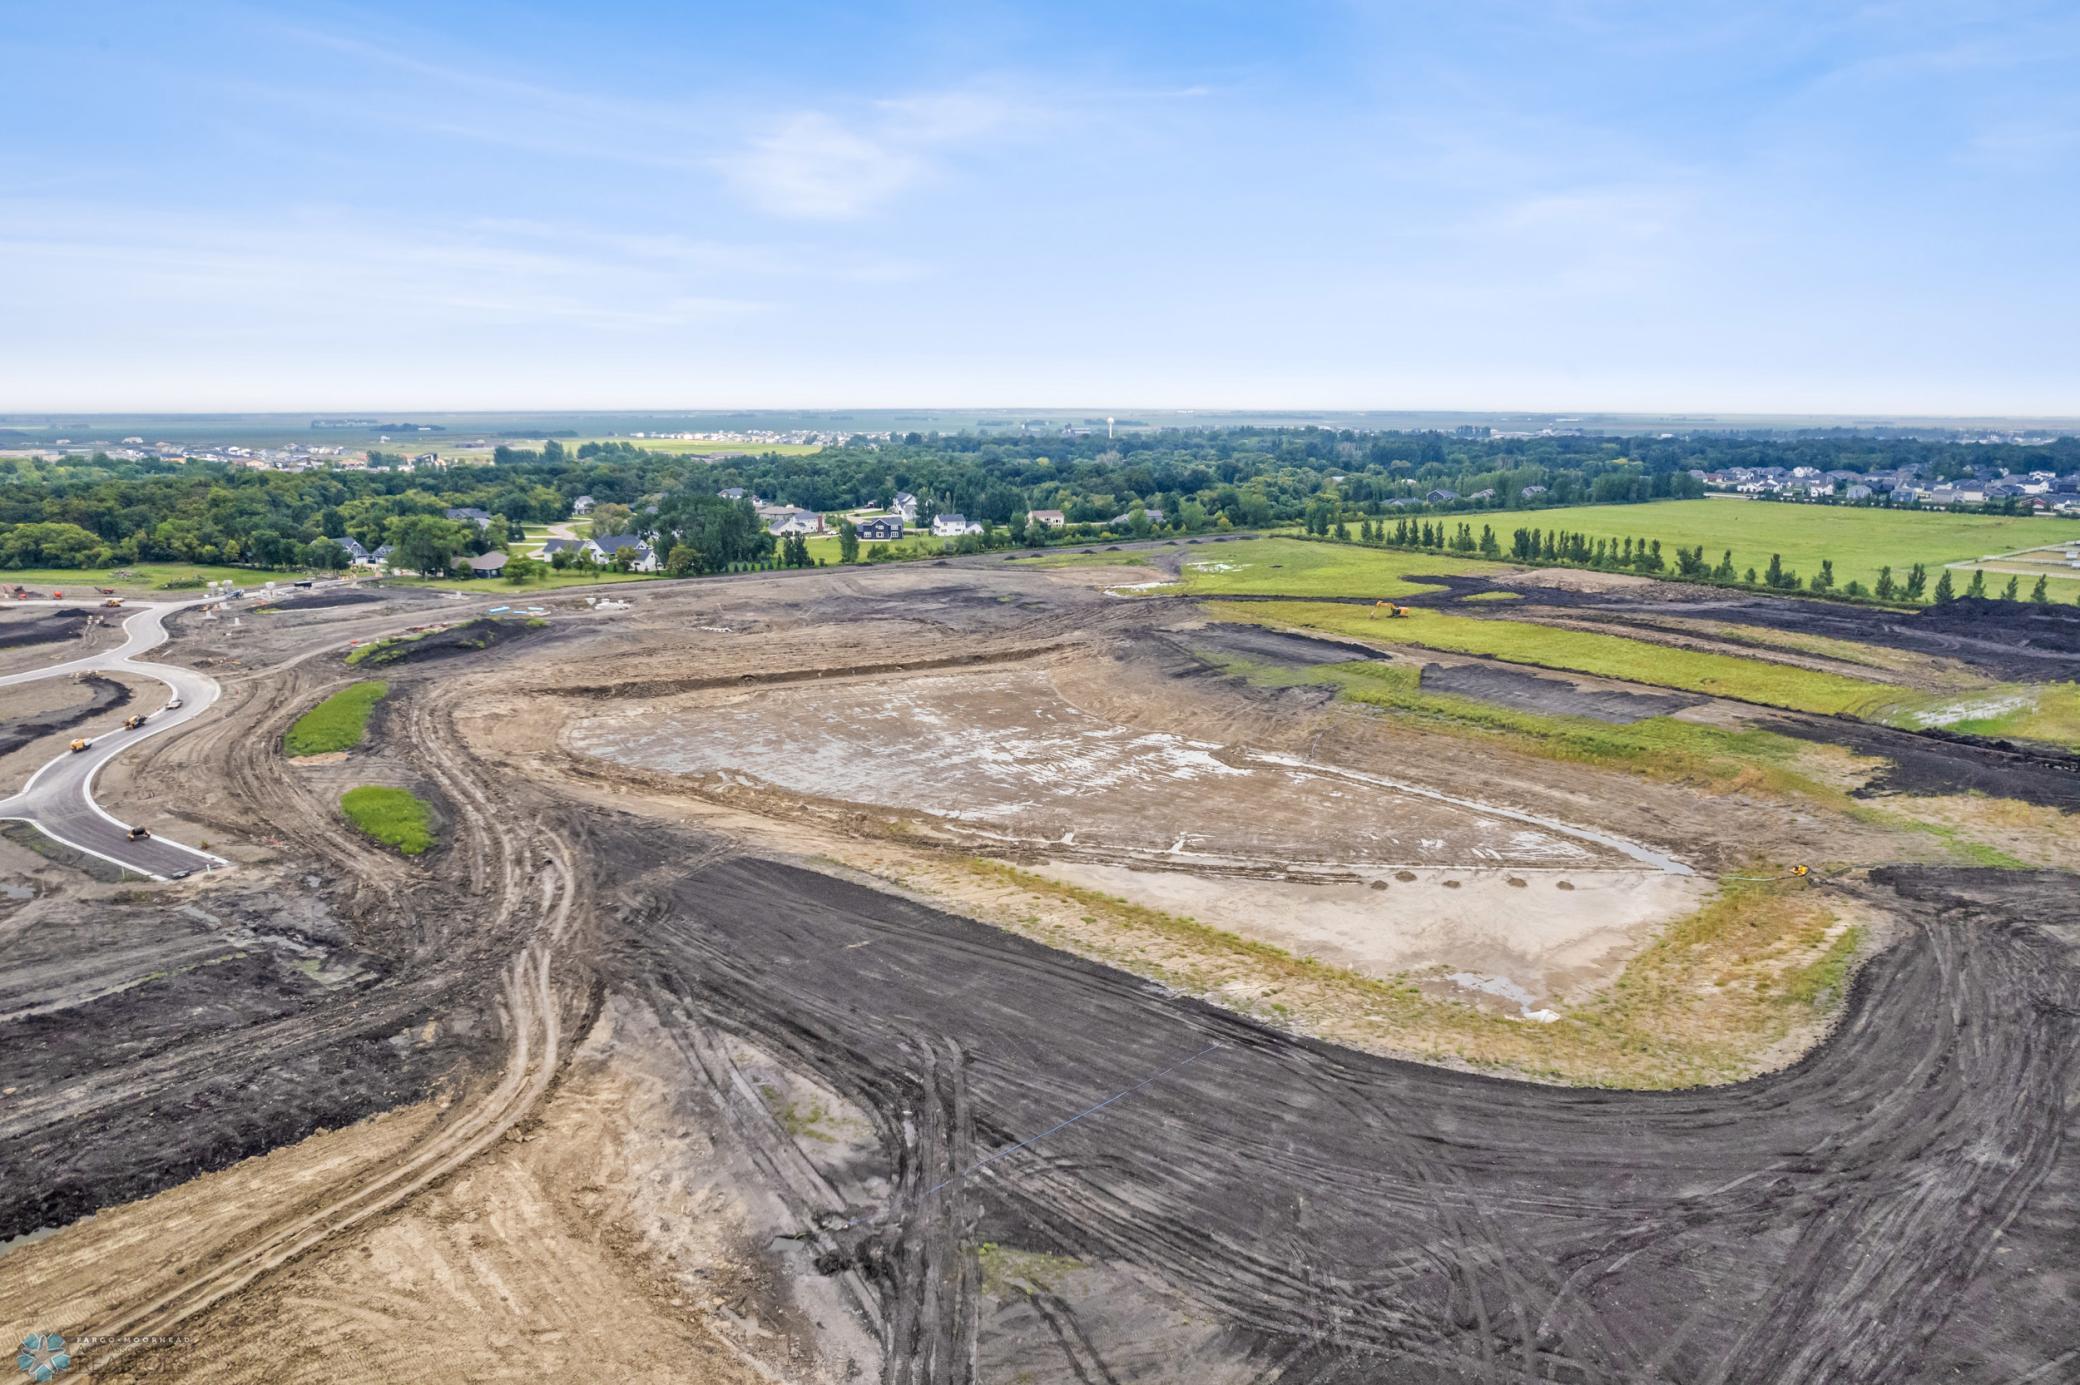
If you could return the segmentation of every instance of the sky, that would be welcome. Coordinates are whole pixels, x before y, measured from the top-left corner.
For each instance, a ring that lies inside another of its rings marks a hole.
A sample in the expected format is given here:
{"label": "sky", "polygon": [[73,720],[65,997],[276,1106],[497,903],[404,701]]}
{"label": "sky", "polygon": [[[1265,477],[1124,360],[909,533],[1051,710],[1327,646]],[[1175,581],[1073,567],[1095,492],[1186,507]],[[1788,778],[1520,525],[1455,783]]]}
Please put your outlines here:
{"label": "sky", "polygon": [[326,410],[1002,406],[2080,414],[2080,4],[1752,1],[1735,6],[1574,0],[839,3],[213,3],[0,0],[0,410]]}

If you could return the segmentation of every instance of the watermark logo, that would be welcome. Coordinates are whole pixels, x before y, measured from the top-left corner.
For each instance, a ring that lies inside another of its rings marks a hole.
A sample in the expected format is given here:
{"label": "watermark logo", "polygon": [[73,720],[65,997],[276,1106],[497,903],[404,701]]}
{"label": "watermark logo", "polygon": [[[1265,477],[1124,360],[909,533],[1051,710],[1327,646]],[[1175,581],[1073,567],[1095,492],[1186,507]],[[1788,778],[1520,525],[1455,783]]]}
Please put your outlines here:
{"label": "watermark logo", "polygon": [[39,1385],[47,1385],[60,1373],[69,1369],[72,1363],[64,1338],[57,1333],[33,1333],[23,1339],[17,1359],[18,1369]]}

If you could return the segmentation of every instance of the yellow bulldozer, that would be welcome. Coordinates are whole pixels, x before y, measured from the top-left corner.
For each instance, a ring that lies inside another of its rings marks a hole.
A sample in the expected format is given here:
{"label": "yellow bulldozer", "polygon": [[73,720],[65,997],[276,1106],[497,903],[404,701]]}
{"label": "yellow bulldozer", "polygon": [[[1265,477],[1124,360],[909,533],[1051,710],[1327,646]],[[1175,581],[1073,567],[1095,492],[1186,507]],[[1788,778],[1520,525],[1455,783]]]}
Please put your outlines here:
{"label": "yellow bulldozer", "polygon": [[1378,618],[1383,614],[1389,618],[1407,618],[1411,612],[1408,607],[1391,601],[1381,600],[1376,602],[1371,611],[1372,618]]}

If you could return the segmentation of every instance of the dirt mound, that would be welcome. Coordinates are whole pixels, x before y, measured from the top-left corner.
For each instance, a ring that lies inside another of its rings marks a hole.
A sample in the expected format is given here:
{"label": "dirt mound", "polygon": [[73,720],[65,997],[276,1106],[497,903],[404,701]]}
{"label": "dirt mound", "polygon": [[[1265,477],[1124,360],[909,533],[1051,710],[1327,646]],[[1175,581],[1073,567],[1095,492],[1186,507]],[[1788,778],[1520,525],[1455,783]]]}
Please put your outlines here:
{"label": "dirt mound", "polygon": [[1285,666],[1308,667],[1362,660],[1384,660],[1387,656],[1378,649],[1337,640],[1275,631],[1255,626],[1230,624],[1214,625],[1191,633],[1184,642],[1196,653],[1247,658]]}
{"label": "dirt mound", "polygon": [[41,613],[21,619],[11,619],[0,623],[0,649],[58,642],[78,637],[92,618],[89,612],[82,610],[60,610]]}
{"label": "dirt mound", "polygon": [[1944,632],[2070,654],[2080,654],[2080,606],[2040,604],[1965,597],[1930,607],[1919,614],[1917,624]]}
{"label": "dirt mound", "polygon": [[458,625],[421,634],[401,637],[371,646],[354,663],[361,668],[393,667],[400,664],[431,662],[479,652],[524,638],[545,627],[541,622],[482,617]]}
{"label": "dirt mound", "polygon": [[1452,665],[1426,664],[1421,672],[1421,687],[1426,691],[1459,695],[1510,708],[1549,715],[1577,716],[1613,724],[1628,724],[1702,704],[1709,699],[1678,694],[1643,694],[1585,686],[1568,680],[1497,666],[1472,664]]}
{"label": "dirt mound", "polygon": [[40,737],[72,727],[129,702],[132,696],[130,689],[121,683],[97,674],[90,674],[81,681],[92,688],[92,697],[86,704],[0,720],[0,755],[8,754]]}
{"label": "dirt mound", "polygon": [[254,609],[263,611],[310,610],[367,604],[381,602],[384,598],[373,593],[356,590],[333,590],[313,593],[300,593],[276,599]]}
{"label": "dirt mound", "polygon": [[1933,729],[1917,733],[1842,720],[1819,722],[1787,718],[1767,723],[1765,728],[1804,740],[1842,746],[1860,755],[1883,758],[1890,764],[1855,794],[1858,798],[1892,794],[1943,796],[1972,792],[2080,812],[2080,758],[2035,752],[2007,743]]}

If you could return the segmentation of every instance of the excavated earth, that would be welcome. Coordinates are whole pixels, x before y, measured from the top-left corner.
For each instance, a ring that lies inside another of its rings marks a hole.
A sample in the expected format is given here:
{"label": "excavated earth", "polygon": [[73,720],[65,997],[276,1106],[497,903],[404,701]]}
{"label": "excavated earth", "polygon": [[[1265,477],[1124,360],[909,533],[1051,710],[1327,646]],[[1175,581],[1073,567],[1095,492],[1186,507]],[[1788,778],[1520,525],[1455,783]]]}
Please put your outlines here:
{"label": "excavated earth", "polygon": [[[1223,825],[1229,855],[1309,845],[1338,869],[1406,864],[1371,823],[1435,802],[1444,873],[1510,870],[1449,844],[1489,840],[1461,799],[1646,844],[1710,873],[1796,844],[1817,829],[1774,804],[1535,763],[1411,733],[1388,744],[1310,689],[1264,690],[1206,672],[1212,653],[1304,666],[1348,656],[1285,637],[1208,632],[1189,601],[1107,598],[1101,572],[959,563],[614,588],[634,605],[604,614],[561,592],[513,650],[479,624],[382,670],[393,689],[375,739],[339,765],[287,764],[279,734],[311,702],[358,677],[343,650],[491,604],[411,592],[231,621],[184,614],[161,658],[209,669],[226,689],[220,711],[109,766],[102,799],[234,859],[217,879],[100,887],[0,848],[0,1239],[0,1330],[64,1330],[98,1377],[246,1381],[608,1377],[734,1381],[2062,1381],[2080,1374],[2070,1295],[2080,1264],[2080,892],[2064,873],[1882,864],[1829,886],[1890,922],[1889,943],[1859,969],[1833,1033],[1781,1071],[1731,1086],[1649,1094],[1508,1080],[1336,1047],[990,926],[820,856],[819,833],[930,853],[979,820],[1023,839],[1009,858],[1073,866],[1047,788],[1092,775],[1111,862],[1156,848],[1207,782],[1172,770],[1276,756],[1351,772],[1348,822],[1284,785],[1285,815]],[[335,800],[350,782],[413,784],[446,824],[442,849],[410,863],[345,830]],[[675,721],[629,765],[600,756],[593,723],[639,735],[642,706]],[[985,793],[935,800],[983,728]],[[1683,878],[1595,841],[1581,849],[1630,878]],[[1878,841],[1836,824],[1823,849],[1853,860]],[[1050,756],[1064,724],[1098,748],[1073,764]],[[2000,793],[2004,761],[1988,755],[1972,783]],[[1202,745],[1162,741],[1165,720],[1190,720]],[[1393,875],[1383,901],[1428,888]]]}

